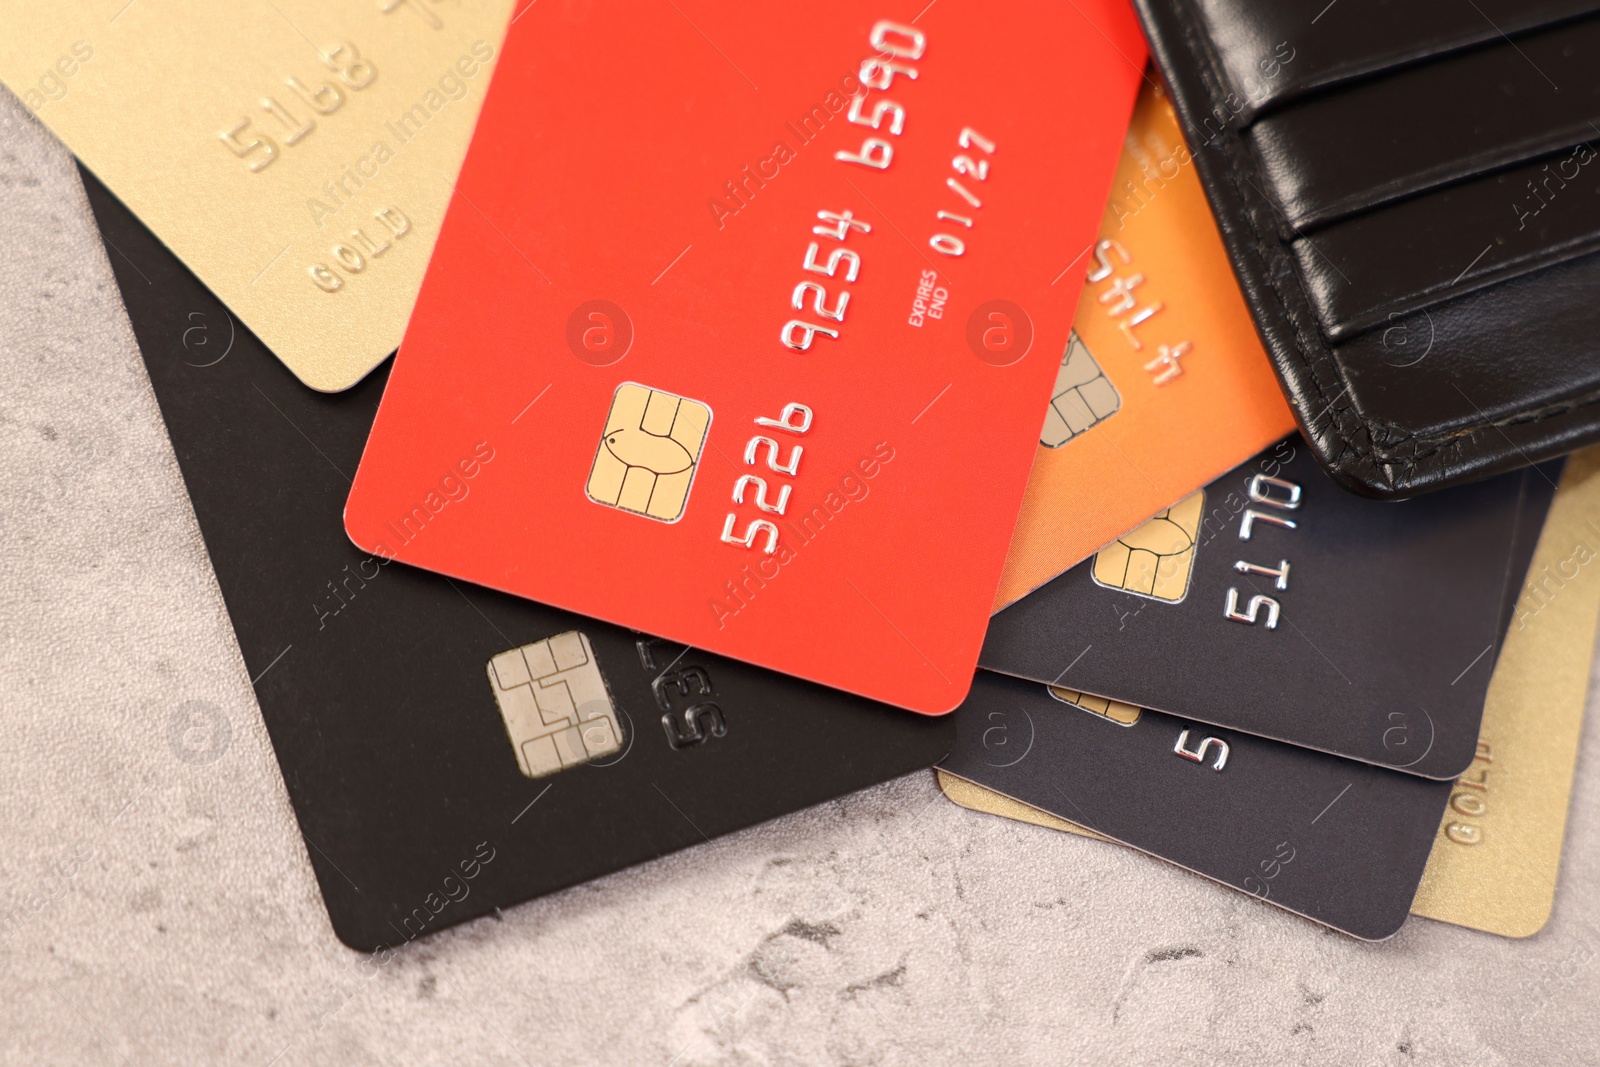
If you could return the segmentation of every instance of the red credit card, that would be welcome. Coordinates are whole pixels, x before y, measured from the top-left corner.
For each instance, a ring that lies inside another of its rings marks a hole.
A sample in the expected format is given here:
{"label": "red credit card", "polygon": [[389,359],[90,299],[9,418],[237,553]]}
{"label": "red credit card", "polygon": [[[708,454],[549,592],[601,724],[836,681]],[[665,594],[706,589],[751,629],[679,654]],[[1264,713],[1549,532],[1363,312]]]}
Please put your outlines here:
{"label": "red credit card", "polygon": [[348,534],[365,550],[929,714],[952,710],[967,693],[1076,302],[1084,251],[1094,238],[1145,60],[1144,42],[1125,0],[870,4],[847,0],[758,5],[720,0],[528,5],[514,21],[345,511]]}

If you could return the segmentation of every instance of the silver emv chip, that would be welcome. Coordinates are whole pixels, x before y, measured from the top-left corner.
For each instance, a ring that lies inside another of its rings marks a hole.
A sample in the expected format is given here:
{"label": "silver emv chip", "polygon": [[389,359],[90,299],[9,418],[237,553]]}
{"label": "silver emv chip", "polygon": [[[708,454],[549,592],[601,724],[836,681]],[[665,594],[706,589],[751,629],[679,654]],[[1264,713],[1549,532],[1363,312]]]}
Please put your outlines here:
{"label": "silver emv chip", "polygon": [[487,673],[522,773],[533,779],[546,776],[621,750],[622,727],[588,640],[581,632],[571,631],[498,654],[487,664]]}

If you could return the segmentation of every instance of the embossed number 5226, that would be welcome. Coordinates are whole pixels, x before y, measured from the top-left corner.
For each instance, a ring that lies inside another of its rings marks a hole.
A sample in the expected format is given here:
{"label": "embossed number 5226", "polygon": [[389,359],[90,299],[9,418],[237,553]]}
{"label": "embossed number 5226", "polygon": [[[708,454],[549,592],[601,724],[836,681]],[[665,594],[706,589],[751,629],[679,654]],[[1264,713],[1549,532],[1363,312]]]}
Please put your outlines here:
{"label": "embossed number 5226", "polygon": [[[794,444],[786,461],[782,459],[780,445],[774,438],[758,434],[748,440],[744,453],[744,463],[754,467],[764,446],[766,466],[772,471],[792,478],[796,475],[804,447]],[[768,483],[764,477],[746,473],[735,482],[732,494],[734,503],[744,505],[747,488],[754,486],[752,503],[762,512],[781,515],[786,512],[792,489],[791,485],[779,485],[775,500],[768,500]],[[726,517],[720,540],[749,548],[755,546],[758,535],[765,533],[764,554],[775,554],[780,536],[778,527],[770,520],[755,518],[749,520],[742,534],[735,536],[736,512],[729,512]],[[812,420],[812,410],[803,404],[789,403],[777,419],[757,418],[756,424],[798,436],[808,431]]]}

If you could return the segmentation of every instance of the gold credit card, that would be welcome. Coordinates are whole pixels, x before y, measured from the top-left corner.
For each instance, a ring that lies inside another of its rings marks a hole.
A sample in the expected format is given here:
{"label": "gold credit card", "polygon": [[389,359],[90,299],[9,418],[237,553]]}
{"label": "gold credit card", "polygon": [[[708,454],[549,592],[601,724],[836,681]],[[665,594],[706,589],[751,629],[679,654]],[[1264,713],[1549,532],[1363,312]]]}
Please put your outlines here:
{"label": "gold credit card", "polygon": [[188,0],[87,0],[62,5],[0,0],[0,78],[306,385],[328,392],[354,385],[399,345],[497,58],[513,0],[444,3],[439,0],[268,0],[238,4]]}
{"label": "gold credit card", "polygon": [[1541,930],[1551,915],[1588,689],[1600,602],[1600,450],[1590,449],[1570,457],[1545,525],[1489,690],[1475,762],[1456,784],[1412,909],[1414,914],[1511,937],[1527,937]]}
{"label": "gold credit card", "polygon": [[[1509,937],[1528,937],[1543,928],[1552,910],[1600,608],[1600,448],[1570,457],[1542,533],[1491,682],[1480,733],[1479,757],[1456,783],[1412,908],[1412,914]],[[967,808],[1101,840],[1109,839],[1011,798],[938,771],[938,785],[949,799]],[[1071,705],[1079,694],[1053,689],[1055,698]],[[1083,710],[1106,716],[1104,709],[1084,706]]]}
{"label": "gold credit card", "polygon": [[948,799],[965,808],[1080,836],[1116,843],[1111,839],[1005,795],[936,769],[935,774],[940,789]]}

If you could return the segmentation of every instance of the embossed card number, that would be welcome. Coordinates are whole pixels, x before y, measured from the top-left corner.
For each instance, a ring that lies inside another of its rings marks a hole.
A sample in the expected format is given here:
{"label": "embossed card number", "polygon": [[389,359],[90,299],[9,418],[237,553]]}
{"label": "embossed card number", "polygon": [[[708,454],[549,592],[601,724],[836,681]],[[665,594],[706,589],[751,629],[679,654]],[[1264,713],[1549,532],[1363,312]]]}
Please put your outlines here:
{"label": "embossed card number", "polygon": [[[867,88],[883,91],[889,89],[897,76],[913,81],[918,78],[918,70],[907,62],[921,59],[926,49],[926,36],[914,27],[885,20],[875,24],[869,34],[870,44],[879,51],[879,56],[866,58],[860,63],[860,80]],[[886,97],[872,98],[873,109],[870,116],[863,118],[862,109],[870,94],[862,93],[853,99],[847,118],[850,122],[880,130],[885,113],[893,114],[885,133],[898,138],[904,129],[905,108]],[[835,158],[840,161],[878,170],[886,169],[894,157],[894,145],[886,138],[867,136],[857,151],[836,151]]]}
{"label": "embossed card number", "polygon": [[15,90],[34,84],[60,53],[61,42],[82,38],[85,63],[66,93],[37,109],[41,119],[299,379],[316,390],[337,391],[353,385],[399,346],[510,18],[513,0],[447,5],[434,0],[284,0],[242,5],[199,0],[140,0],[103,10],[92,4],[0,0],[0,79]]}
{"label": "embossed card number", "polygon": [[[781,446],[773,437],[757,434],[747,441],[743,456],[745,465],[755,466],[759,455],[764,452],[766,465],[772,472],[790,479],[797,475],[799,463],[804,450],[800,444],[793,444],[786,458],[781,458]],[[768,484],[764,477],[746,474],[738,478],[733,487],[732,497],[735,504],[744,504],[747,489],[753,488],[752,503],[760,511],[781,516],[786,512],[792,489],[792,484],[779,483],[776,498],[767,498]],[[726,517],[720,539],[725,543],[753,548],[759,535],[766,536],[761,551],[769,555],[776,552],[780,536],[779,528],[771,520],[751,518],[742,535],[734,536],[738,514],[730,511]],[[788,403],[778,418],[757,417],[754,424],[797,436],[804,435],[811,427],[813,411],[804,404]]]}
{"label": "embossed card number", "polygon": [[[858,150],[837,150],[834,157],[837,161],[879,171],[888,169],[894,158],[894,143],[889,139],[902,136],[907,110],[897,101],[864,91],[853,97],[845,117],[851,123],[878,131],[886,136],[866,136]],[[858,78],[866,89],[889,90],[897,77],[914,82],[920,73],[909,61],[921,60],[927,48],[927,35],[914,27],[886,20],[875,23],[868,38],[880,55],[862,60]],[[946,186],[957,195],[967,211],[982,208],[982,202],[962,181],[984,182],[989,177],[989,160],[959,153],[950,163],[957,176],[946,177]],[[791,296],[791,309],[804,312],[808,295],[815,316],[842,324],[851,293],[839,292],[832,307],[827,307],[828,291],[821,283],[806,281],[797,284]],[[808,351],[818,335],[837,340],[840,329],[805,319],[789,319],[780,330],[780,341],[794,351]],[[861,260],[853,250],[833,249],[825,265],[816,262],[820,244],[811,242],[802,265],[808,270],[834,277],[841,262],[849,262],[844,282],[856,282]],[[817,217],[835,226],[815,226],[812,232],[842,242],[852,229],[869,234],[871,225],[855,219],[851,209],[841,212],[819,211]],[[995,151],[994,143],[970,127],[964,127],[956,138],[960,148],[988,156]],[[957,257],[966,253],[965,239],[942,231],[929,238],[929,246],[942,255]],[[970,230],[974,224],[973,216],[938,210],[937,219],[956,223]]]}
{"label": "embossed card number", "polygon": [[[863,59],[859,67],[860,82],[869,89],[888,90],[897,76],[913,81],[919,76],[916,67],[895,60],[920,60],[926,48],[926,36],[915,28],[886,20],[874,24],[868,39],[880,56]],[[852,98],[846,121],[898,138],[904,130],[905,108],[887,97],[871,97],[871,113],[862,111],[870,96],[865,91]],[[792,291],[790,307],[804,313],[809,295],[812,312],[819,318],[843,324],[851,293],[837,292],[833,306],[827,306],[828,290],[816,281],[801,281]],[[862,258],[857,253],[846,249],[831,249],[824,265],[815,261],[821,247],[815,240],[808,247],[802,265],[807,270],[834,278],[841,263],[846,265],[844,283],[856,282]],[[837,340],[840,329],[805,319],[789,319],[780,330],[780,341],[794,351],[808,351],[818,335]],[[859,151],[836,151],[836,160],[878,170],[886,169],[893,158],[893,144],[884,137],[867,136]],[[813,233],[843,243],[850,232],[871,233],[871,225],[857,219],[849,208],[841,212],[817,211],[817,218],[832,225],[813,226]]]}
{"label": "embossed card number", "polygon": [[684,660],[689,648],[683,648],[664,664],[657,657],[657,647],[672,644],[656,638],[642,638],[635,642],[641,668],[652,675],[651,690],[662,713],[659,720],[669,744],[673,749],[686,749],[726,735],[728,728],[726,716],[715,698],[715,689],[707,668]]}
{"label": "embossed card number", "polygon": [[[1295,530],[1297,522],[1280,513],[1295,511],[1301,506],[1302,487],[1293,482],[1264,474],[1256,474],[1250,479],[1247,489],[1249,500],[1262,508],[1249,507],[1242,514],[1238,535],[1240,540],[1252,540],[1255,523]],[[1269,630],[1276,630],[1282,606],[1277,598],[1261,594],[1252,595],[1241,611],[1240,606],[1241,594],[1236,586],[1227,590],[1224,608],[1224,618],[1252,626],[1259,621]],[[1275,566],[1266,566],[1239,559],[1233,566],[1238,573],[1270,578],[1276,591],[1286,591],[1289,587],[1290,562],[1284,558]]]}
{"label": "embossed card number", "polygon": [[[261,97],[259,108],[277,122],[277,140],[267,133],[250,130],[252,120],[245,116],[219,133],[220,140],[235,155],[245,162],[251,172],[260,172],[276,161],[283,146],[295,146],[317,128],[316,120],[304,112],[296,117],[275,94]],[[358,92],[368,87],[377,76],[377,68],[352,44],[344,41],[321,55],[322,63],[337,76],[311,89],[292,74],[283,79],[297,105],[302,104],[315,116],[328,117],[341,109],[346,99],[346,90]],[[249,141],[241,139],[249,131]]]}
{"label": "embossed card number", "polygon": [[[859,274],[861,256],[854,251],[842,248],[831,248],[825,263],[817,263],[816,258],[822,246],[813,240],[808,247],[802,263],[803,269],[834,278],[841,265],[845,268],[844,282],[854,282]],[[842,324],[850,296],[848,292],[838,293],[833,309],[826,308],[827,289],[815,282],[803,281],[796,286],[791,296],[791,309],[804,312],[807,294],[812,295],[812,308],[818,316]],[[780,330],[780,339],[785,346],[795,351],[808,351],[818,335],[836,339],[841,335],[838,329],[801,319],[790,319]],[[850,209],[840,212],[818,211],[816,217],[824,223],[812,227],[812,233],[843,243],[850,232],[871,233],[872,226],[856,218]]]}
{"label": "embossed card number", "polygon": [[1190,747],[1190,729],[1182,729],[1178,735],[1173,750],[1176,755],[1195,763],[1205,765],[1209,760],[1212,771],[1221,772],[1226,767],[1230,751],[1229,745],[1224,741],[1214,736],[1205,736],[1199,739]]}

